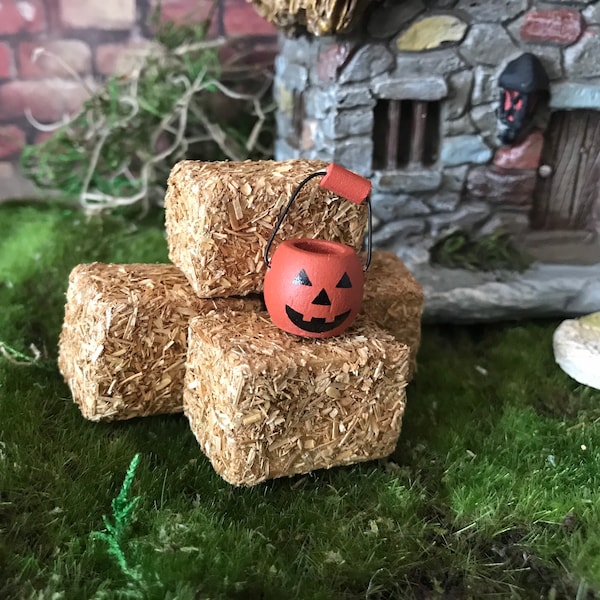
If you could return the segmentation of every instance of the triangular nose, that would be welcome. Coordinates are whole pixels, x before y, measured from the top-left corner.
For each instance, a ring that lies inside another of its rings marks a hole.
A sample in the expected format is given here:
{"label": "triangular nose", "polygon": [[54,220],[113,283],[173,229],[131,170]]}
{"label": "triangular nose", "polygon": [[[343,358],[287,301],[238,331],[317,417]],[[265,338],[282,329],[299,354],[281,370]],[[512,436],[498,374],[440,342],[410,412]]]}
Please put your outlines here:
{"label": "triangular nose", "polygon": [[331,302],[324,288],[323,288],[318,295],[313,301],[312,304],[319,305],[330,306]]}

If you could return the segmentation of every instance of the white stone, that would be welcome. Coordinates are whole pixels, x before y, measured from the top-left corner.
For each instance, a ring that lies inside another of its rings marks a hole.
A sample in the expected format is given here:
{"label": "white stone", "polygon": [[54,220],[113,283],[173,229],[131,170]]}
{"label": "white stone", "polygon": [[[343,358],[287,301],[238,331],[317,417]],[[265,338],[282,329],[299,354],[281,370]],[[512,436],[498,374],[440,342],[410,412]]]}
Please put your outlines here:
{"label": "white stone", "polygon": [[553,334],[553,348],[556,361],[563,371],[578,382],[596,389],[600,389],[600,313],[595,313],[578,319],[570,319],[562,322]]}

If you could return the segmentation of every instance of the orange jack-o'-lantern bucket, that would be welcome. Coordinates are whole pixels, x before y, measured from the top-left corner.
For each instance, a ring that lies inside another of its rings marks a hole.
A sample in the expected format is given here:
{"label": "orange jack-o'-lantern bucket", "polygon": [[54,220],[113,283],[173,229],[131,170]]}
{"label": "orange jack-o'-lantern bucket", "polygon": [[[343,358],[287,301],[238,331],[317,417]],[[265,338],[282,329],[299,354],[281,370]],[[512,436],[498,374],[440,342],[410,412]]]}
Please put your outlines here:
{"label": "orange jack-o'-lantern bucket", "polygon": [[[326,171],[319,171],[308,176],[298,185],[280,216],[265,248],[264,259],[267,269],[264,282],[264,298],[267,309],[274,324],[284,331],[304,337],[325,338],[340,334],[349,327],[359,311],[362,304],[364,284],[364,273],[370,264],[372,240],[372,217],[369,196],[372,187],[368,180],[336,164],[330,164]],[[367,254],[364,266],[356,252],[349,246],[339,242],[317,239],[290,239],[279,244],[269,261],[269,251],[276,235],[292,204],[305,184],[317,176],[322,176],[320,186],[355,203],[367,203],[368,212]]]}

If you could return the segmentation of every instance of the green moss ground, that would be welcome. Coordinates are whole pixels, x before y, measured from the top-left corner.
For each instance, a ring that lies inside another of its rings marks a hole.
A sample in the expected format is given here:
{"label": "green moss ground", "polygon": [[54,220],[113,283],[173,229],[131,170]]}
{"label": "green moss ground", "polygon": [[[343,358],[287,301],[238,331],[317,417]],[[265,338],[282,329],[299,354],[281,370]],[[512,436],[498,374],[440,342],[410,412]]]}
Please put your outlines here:
{"label": "green moss ground", "polygon": [[[56,343],[61,324],[68,273],[75,264],[95,260],[123,262],[166,260],[166,246],[159,214],[134,227],[118,221],[86,222],[74,213],[56,208],[0,207],[0,340],[27,355],[31,342],[45,354],[41,364],[18,366],[0,356],[0,598],[72,599],[97,598],[383,599],[400,598],[594,598],[600,589],[600,394],[576,384],[557,369],[552,359],[551,336],[556,323],[527,323],[471,328],[425,328],[418,376],[408,389],[409,399],[401,442],[390,460],[275,481],[250,489],[235,489],[221,480],[202,456],[183,416],[157,417],[116,424],[92,424],[82,418],[56,368]],[[123,574],[101,540],[94,540],[90,532],[101,531],[134,454],[141,454],[131,493],[141,497],[122,548],[137,580]]]}

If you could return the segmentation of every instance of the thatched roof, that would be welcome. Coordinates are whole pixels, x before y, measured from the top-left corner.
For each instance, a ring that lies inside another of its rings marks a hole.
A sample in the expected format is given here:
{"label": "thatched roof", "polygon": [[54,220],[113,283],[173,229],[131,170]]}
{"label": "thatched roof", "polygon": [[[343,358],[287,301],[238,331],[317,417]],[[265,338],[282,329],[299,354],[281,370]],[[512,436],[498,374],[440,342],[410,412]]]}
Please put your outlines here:
{"label": "thatched roof", "polygon": [[365,9],[371,2],[371,0],[247,0],[252,2],[262,16],[279,28],[287,32],[305,28],[310,33],[317,35],[331,35],[349,32],[357,24]]}

